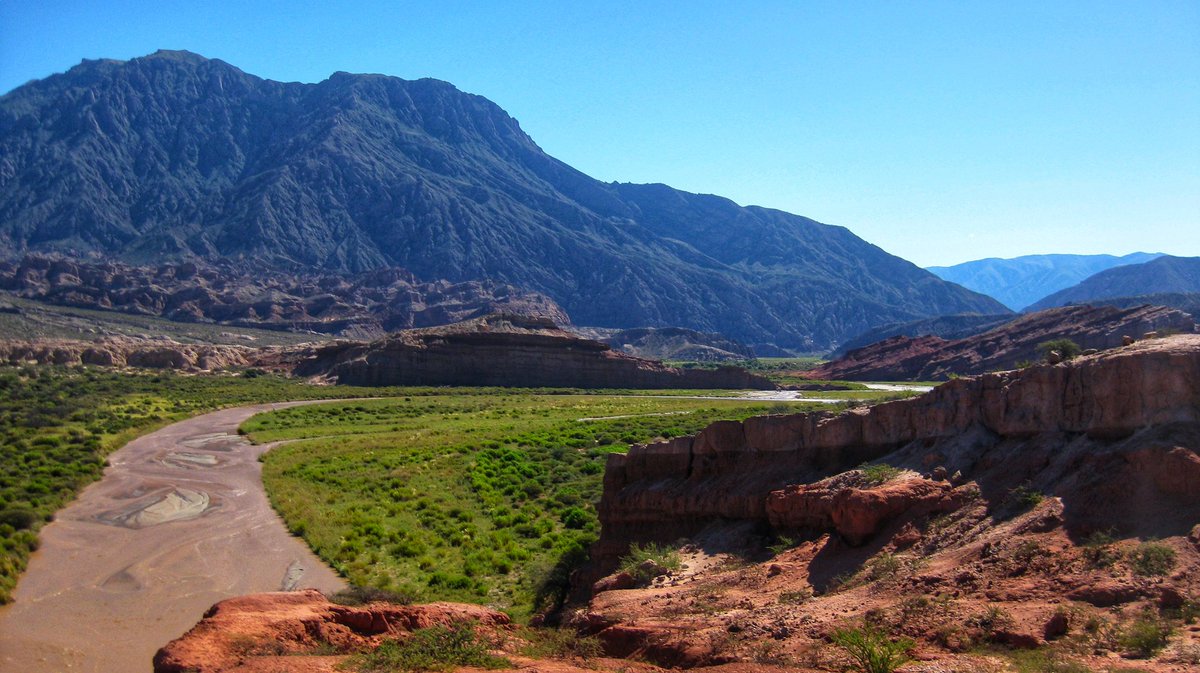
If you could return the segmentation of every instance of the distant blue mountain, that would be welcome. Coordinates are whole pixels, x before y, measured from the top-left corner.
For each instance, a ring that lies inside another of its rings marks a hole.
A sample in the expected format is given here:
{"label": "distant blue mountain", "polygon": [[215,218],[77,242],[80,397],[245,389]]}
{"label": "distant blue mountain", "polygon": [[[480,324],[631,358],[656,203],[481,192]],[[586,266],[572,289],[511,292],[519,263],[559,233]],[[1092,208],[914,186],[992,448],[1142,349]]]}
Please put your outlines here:
{"label": "distant blue mountain", "polygon": [[992,297],[1014,310],[1020,310],[1053,293],[1072,286],[1097,273],[1114,267],[1145,263],[1164,254],[1137,252],[1123,256],[1055,254],[1023,256],[1009,259],[991,258],[967,262],[947,267],[933,266],[926,269],[939,277]]}
{"label": "distant blue mountain", "polygon": [[1186,301],[1189,295],[1193,297],[1200,292],[1200,257],[1185,257],[1161,256],[1149,262],[1113,268],[1098,273],[1071,287],[1049,295],[1028,307],[1032,311],[1074,304],[1099,303],[1114,303],[1113,300],[1124,298],[1136,299],[1147,298],[1142,303],[1167,303],[1162,300]]}

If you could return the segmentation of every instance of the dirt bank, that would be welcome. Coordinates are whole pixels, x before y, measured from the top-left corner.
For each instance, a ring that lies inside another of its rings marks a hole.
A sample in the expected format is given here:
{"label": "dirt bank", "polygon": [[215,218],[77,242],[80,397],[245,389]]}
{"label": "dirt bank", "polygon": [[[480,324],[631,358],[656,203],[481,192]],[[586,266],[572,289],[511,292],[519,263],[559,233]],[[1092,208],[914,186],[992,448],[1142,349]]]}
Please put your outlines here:
{"label": "dirt bank", "polygon": [[259,456],[272,445],[253,446],[235,434],[237,426],[255,413],[300,403],[281,403],[222,410],[177,423],[132,442],[111,455],[104,478],[88,488],[40,532],[41,545],[15,590],[15,603],[0,610],[0,671],[16,673],[61,673],[65,671],[149,673],[155,650],[191,627],[218,600],[247,593],[309,587],[335,592],[344,583],[315,557],[303,542],[289,535],[263,494]]}

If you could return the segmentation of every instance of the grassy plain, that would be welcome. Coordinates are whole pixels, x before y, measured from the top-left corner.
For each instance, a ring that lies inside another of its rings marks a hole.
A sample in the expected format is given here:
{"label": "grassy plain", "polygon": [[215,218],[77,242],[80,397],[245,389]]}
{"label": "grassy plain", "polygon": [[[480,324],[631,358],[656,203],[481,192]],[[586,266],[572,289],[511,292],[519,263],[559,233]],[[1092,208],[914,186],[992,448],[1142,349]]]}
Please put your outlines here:
{"label": "grassy plain", "polygon": [[390,590],[418,600],[458,600],[496,605],[522,619],[560,599],[569,571],[580,561],[599,531],[595,509],[607,453],[625,451],[631,443],[692,433],[718,419],[740,419],[773,411],[811,409],[811,404],[643,395],[559,394],[498,389],[450,389],[417,392],[404,398],[350,402],[286,409],[256,416],[241,426],[255,441],[302,439],[276,448],[264,456],[264,481],[269,496],[293,533],[303,536],[313,549],[353,583]]}
{"label": "grassy plain", "polygon": [[37,544],[36,531],[83,487],[101,476],[107,454],[139,435],[200,412],[228,406],[282,400],[350,397],[387,394],[395,390],[312,386],[276,377],[194,376],[150,372],[132,373],[101,369],[33,366],[29,367],[0,367],[0,603],[6,603],[19,575]]}

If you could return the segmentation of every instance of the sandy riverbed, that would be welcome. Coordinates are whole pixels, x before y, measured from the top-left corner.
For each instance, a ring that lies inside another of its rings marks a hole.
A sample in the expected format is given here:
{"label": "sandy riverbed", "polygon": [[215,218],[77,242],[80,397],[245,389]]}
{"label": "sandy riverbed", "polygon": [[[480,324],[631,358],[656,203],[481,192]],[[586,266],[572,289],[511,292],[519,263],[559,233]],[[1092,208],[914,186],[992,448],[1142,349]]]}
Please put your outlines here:
{"label": "sandy riverbed", "polygon": [[0,671],[7,673],[149,673],[154,651],[195,624],[207,608],[220,599],[253,592],[312,587],[328,592],[344,587],[342,580],[312,554],[302,541],[289,535],[263,494],[259,456],[271,445],[253,446],[235,434],[239,424],[257,412],[296,404],[284,403],[223,410],[180,422],[131,442],[110,456],[110,465],[101,481],[90,486],[40,532],[41,546],[16,588],[13,604],[0,609]]}

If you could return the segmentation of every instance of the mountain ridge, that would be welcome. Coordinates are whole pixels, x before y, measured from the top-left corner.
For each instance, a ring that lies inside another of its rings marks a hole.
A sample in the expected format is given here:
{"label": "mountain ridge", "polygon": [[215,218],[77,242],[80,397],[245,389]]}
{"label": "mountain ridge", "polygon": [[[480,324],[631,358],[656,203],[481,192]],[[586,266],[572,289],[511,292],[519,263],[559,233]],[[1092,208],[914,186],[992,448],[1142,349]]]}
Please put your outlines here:
{"label": "mountain ridge", "polygon": [[1155,295],[1183,295],[1200,293],[1200,257],[1180,257],[1164,255],[1144,263],[1111,268],[1088,277],[1078,284],[1047,296],[1027,308],[1033,311],[1059,306]]}
{"label": "mountain ridge", "polygon": [[875,325],[953,313],[1004,313],[995,301],[943,281],[839,228],[773,209],[740,206],[723,197],[691,194],[662,185],[604,184],[547,155],[500,106],[438,80],[338,73],[316,84],[271,82],[192,53],[161,52],[131,61],[87,61],[65,73],[26,84],[0,98],[0,255],[47,252],[108,257],[131,263],[199,258],[227,260],[245,267],[353,273],[392,266],[405,268],[424,281],[491,280],[546,294],[562,306],[577,323],[607,327],[676,326],[721,333],[750,344],[772,343],[798,350],[820,351]]}
{"label": "mountain ridge", "polygon": [[1012,310],[1024,310],[1035,302],[1049,294],[1073,285],[1098,272],[1121,265],[1143,263],[1163,254],[1136,252],[1124,256],[1104,255],[1048,254],[1028,255],[1011,258],[986,258],[949,266],[931,266],[925,268],[941,278],[993,297]]}

